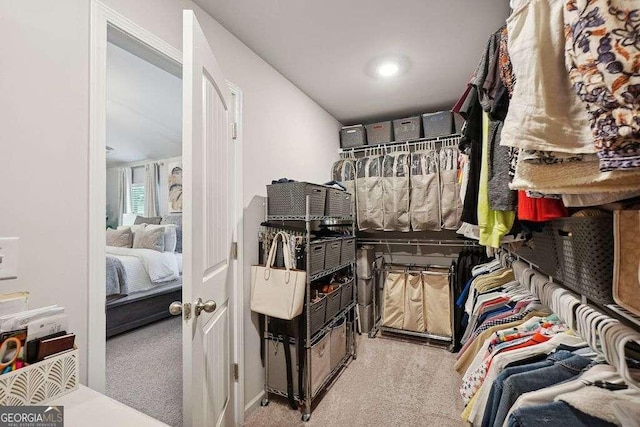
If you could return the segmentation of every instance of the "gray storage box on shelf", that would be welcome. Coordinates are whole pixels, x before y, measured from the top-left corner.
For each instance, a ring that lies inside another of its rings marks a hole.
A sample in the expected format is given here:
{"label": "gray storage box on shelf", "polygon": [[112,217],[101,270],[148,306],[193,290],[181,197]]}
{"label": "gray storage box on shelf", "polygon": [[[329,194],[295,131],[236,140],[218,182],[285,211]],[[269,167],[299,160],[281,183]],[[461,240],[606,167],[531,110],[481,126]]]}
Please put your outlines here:
{"label": "gray storage box on shelf", "polygon": [[301,182],[290,182],[267,185],[268,207],[268,215],[273,216],[306,216],[306,196],[310,196],[310,216],[325,216],[325,204],[327,189],[325,186]]}
{"label": "gray storage box on shelf", "polygon": [[[330,361],[331,351],[331,345],[330,334],[328,333],[315,344],[311,346],[311,380],[312,396],[315,396],[323,382],[327,379],[331,371],[331,365]],[[293,377],[297,379],[297,375]]]}
{"label": "gray storage box on shelf", "polygon": [[422,131],[422,126],[421,119],[419,116],[402,119],[398,119],[393,121],[393,128],[395,140],[396,142],[401,141],[406,141],[418,139],[421,137]]}
{"label": "gray storage box on shelf", "polygon": [[371,278],[373,274],[373,264],[375,257],[375,248],[370,245],[364,245],[357,249],[357,257],[356,266],[357,276],[360,278]]}
{"label": "gray storage box on shelf", "polygon": [[356,241],[355,237],[351,237],[347,238],[343,238],[342,243],[341,251],[340,264],[343,265],[355,261],[356,249]]}
{"label": "gray storage box on shelf", "polygon": [[325,210],[325,215],[333,217],[343,217],[345,195],[348,195],[345,191],[334,188],[327,188],[327,192]]}
{"label": "gray storage box on shelf", "polygon": [[318,241],[310,243],[310,264],[308,271],[311,275],[321,272],[325,269],[325,253],[326,249],[324,241]]}
{"label": "gray storage box on shelf", "polygon": [[546,223],[541,232],[533,232],[532,237],[526,244],[519,249],[515,251],[518,255],[541,268],[540,270],[554,277],[559,280],[562,280],[562,273],[559,267],[559,263],[558,256],[549,256],[557,254],[556,243],[554,236],[554,229],[551,223]]}
{"label": "gray storage box on shelf", "polygon": [[350,148],[362,146],[367,144],[365,133],[365,129],[363,125],[355,125],[351,126],[342,127],[340,133],[340,142],[341,148]]}
{"label": "gray storage box on shelf", "polygon": [[293,379],[293,391],[295,395],[298,395],[299,386],[298,375],[299,364],[297,362],[297,348],[296,344],[289,344],[287,345],[280,341],[274,340],[267,340],[268,352],[268,386],[274,389],[286,393],[287,389],[287,375],[285,354],[284,351],[289,350],[291,354]]}
{"label": "gray storage box on shelf", "polygon": [[325,258],[324,269],[326,270],[334,268],[340,265],[341,252],[343,243],[341,239],[333,239],[331,240],[327,240],[325,244]]}
{"label": "gray storage box on shelf", "polygon": [[376,123],[365,125],[367,138],[367,142],[369,145],[387,143],[392,141],[392,121],[385,121]]}
{"label": "gray storage box on shelf", "polygon": [[341,291],[340,286],[332,292],[327,294],[326,293],[327,302],[326,309],[325,322],[329,322],[339,313],[341,306]]}
{"label": "gray storage box on shelf", "polygon": [[315,301],[311,303],[311,309],[309,310],[311,319],[310,326],[311,324],[311,334],[313,335],[323,327],[325,323],[326,318],[326,314],[327,298],[323,295],[320,299]]}
{"label": "gray storage box on shelf", "polygon": [[373,300],[373,279],[357,278],[357,296],[358,304],[365,305],[372,304]]}
{"label": "gray storage box on shelf", "polygon": [[373,304],[363,305],[358,304],[359,317],[360,321],[360,333],[367,333],[373,328],[374,324],[374,313]]}
{"label": "gray storage box on shelf", "polygon": [[344,284],[340,287],[341,291],[341,299],[340,310],[344,310],[353,300],[353,291],[354,281],[352,278],[350,281]]}
{"label": "gray storage box on shelf", "polygon": [[354,215],[354,197],[352,194],[344,192],[343,194],[342,205],[342,209],[341,216],[346,217],[350,217]]}
{"label": "gray storage box on shelf", "polygon": [[608,215],[601,217],[572,217],[553,221],[554,236],[561,274],[563,283],[568,287],[592,300],[597,303],[604,304],[613,303],[612,291],[613,283],[613,258],[614,248],[613,225],[613,217]]}
{"label": "gray storage box on shelf", "polygon": [[346,319],[344,319],[330,330],[331,349],[330,362],[330,370],[333,371],[343,359],[347,353],[347,339]]}
{"label": "gray storage box on shelf", "polygon": [[459,114],[455,113],[453,113],[454,121],[454,129],[456,134],[462,134],[462,131],[464,126],[466,122],[464,118]]}
{"label": "gray storage box on shelf", "polygon": [[424,134],[425,138],[444,136],[453,134],[454,128],[453,117],[451,111],[440,111],[442,112],[430,113],[426,113],[422,115]]}

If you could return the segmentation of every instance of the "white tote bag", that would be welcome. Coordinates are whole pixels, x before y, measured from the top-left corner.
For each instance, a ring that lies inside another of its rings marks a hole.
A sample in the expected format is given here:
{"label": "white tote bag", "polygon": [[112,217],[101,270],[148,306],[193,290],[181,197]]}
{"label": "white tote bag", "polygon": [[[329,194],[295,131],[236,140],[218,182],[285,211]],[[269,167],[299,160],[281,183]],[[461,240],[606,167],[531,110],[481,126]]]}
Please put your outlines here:
{"label": "white tote bag", "polygon": [[[265,266],[259,265],[252,266],[251,273],[251,310],[269,316],[286,320],[290,320],[301,314],[303,310],[306,284],[306,271],[291,269],[291,259],[287,233],[280,232],[275,237],[272,243],[268,258]],[[277,244],[279,237],[283,242],[285,268],[273,268]]]}

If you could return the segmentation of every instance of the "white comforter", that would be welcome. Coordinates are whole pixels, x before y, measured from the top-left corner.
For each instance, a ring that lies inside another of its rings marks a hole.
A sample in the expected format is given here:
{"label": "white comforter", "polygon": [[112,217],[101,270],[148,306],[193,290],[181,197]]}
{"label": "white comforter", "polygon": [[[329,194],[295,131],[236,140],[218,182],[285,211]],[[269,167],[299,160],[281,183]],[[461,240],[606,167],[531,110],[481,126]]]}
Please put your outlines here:
{"label": "white comforter", "polygon": [[180,277],[181,267],[175,254],[171,252],[159,252],[151,249],[127,248],[107,246],[106,253],[110,255],[135,257],[139,260],[149,276],[151,282],[155,284],[174,280]]}

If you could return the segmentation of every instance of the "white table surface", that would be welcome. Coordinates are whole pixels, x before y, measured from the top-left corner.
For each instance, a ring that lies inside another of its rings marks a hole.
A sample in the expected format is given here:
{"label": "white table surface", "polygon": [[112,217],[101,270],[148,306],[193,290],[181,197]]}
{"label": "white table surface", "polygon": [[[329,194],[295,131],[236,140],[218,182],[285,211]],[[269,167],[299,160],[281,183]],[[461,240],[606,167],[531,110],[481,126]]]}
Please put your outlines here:
{"label": "white table surface", "polygon": [[80,385],[78,390],[46,403],[52,406],[60,405],[64,406],[64,421],[65,427],[84,427],[88,426],[95,427],[126,427],[165,426],[167,425],[145,414],[108,397],[84,386]]}

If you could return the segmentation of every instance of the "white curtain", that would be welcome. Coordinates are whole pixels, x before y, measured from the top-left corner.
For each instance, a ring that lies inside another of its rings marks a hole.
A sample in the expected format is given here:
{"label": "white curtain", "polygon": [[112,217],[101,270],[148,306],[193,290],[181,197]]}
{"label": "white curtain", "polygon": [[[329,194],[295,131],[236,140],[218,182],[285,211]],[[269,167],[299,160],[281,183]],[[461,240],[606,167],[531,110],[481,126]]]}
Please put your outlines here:
{"label": "white curtain", "polygon": [[152,217],[159,216],[160,212],[159,203],[159,194],[160,172],[160,165],[157,163],[150,163],[145,166],[145,217]]}
{"label": "white curtain", "polygon": [[122,225],[123,214],[130,213],[131,211],[131,196],[132,174],[132,169],[129,167],[124,167],[119,169],[118,180],[118,225]]}

